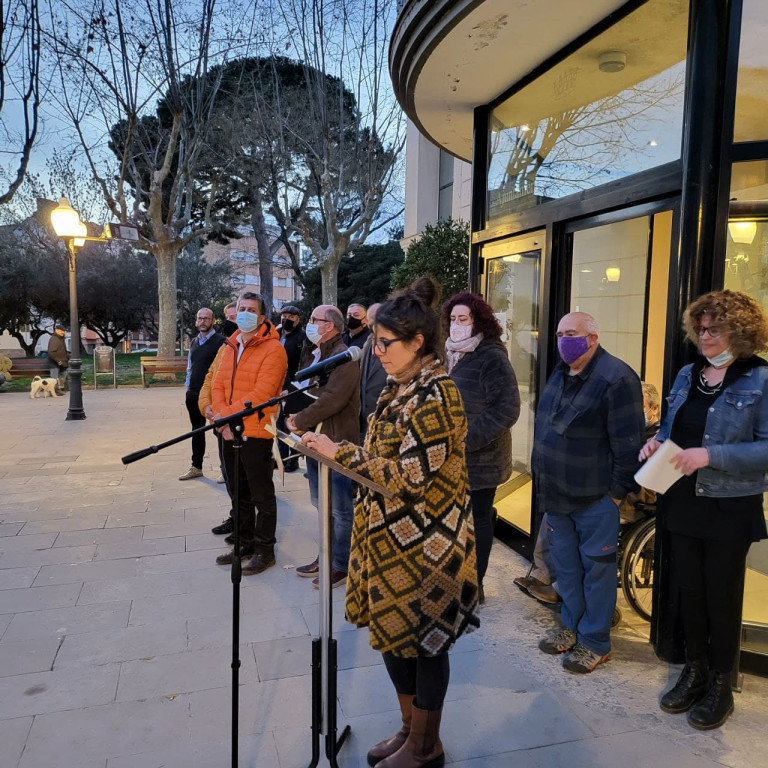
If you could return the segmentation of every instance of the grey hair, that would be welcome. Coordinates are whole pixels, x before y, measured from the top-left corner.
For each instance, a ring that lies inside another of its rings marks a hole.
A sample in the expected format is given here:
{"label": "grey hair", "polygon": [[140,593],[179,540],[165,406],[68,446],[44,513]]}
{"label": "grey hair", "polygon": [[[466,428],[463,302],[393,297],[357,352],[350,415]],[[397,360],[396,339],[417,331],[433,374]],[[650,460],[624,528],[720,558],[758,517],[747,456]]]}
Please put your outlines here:
{"label": "grey hair", "polygon": [[642,391],[646,396],[650,407],[656,410],[660,409],[661,402],[658,390],[652,383],[643,381],[641,383]]}
{"label": "grey hair", "polygon": [[334,306],[330,306],[326,309],[325,316],[325,320],[333,323],[335,330],[340,332],[343,331],[345,322],[344,317],[340,310]]}
{"label": "grey hair", "polygon": [[589,334],[599,335],[599,325],[593,316],[586,312],[576,311],[569,314],[578,316],[581,320],[586,331]]}

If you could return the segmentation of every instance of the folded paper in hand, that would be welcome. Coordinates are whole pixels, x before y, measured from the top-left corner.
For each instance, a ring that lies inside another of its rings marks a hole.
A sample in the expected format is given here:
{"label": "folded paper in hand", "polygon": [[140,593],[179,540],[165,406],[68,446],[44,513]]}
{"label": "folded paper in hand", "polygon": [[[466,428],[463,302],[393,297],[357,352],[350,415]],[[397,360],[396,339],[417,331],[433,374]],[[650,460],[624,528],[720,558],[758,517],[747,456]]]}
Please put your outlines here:
{"label": "folded paper in hand", "polygon": [[678,445],[671,440],[666,440],[635,474],[634,479],[640,486],[659,493],[665,493],[684,473],[677,469],[669,461],[682,450]]}

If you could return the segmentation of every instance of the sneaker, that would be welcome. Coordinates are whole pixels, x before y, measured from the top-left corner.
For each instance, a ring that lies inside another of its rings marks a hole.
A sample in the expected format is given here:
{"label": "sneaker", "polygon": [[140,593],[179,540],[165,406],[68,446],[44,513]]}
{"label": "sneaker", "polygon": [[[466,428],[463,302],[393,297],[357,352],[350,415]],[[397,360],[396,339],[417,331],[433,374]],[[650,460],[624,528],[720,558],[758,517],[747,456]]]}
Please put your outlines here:
{"label": "sneaker", "polygon": [[225,479],[223,475],[224,474],[219,474],[219,475],[216,480],[216,483],[219,484],[223,484],[225,483]]}
{"label": "sneaker", "polygon": [[227,535],[224,539],[225,544],[234,545],[235,538],[234,536],[234,532]]}
{"label": "sneaker", "polygon": [[190,466],[186,473],[185,473],[178,478],[180,481],[184,481],[198,478],[203,477],[203,470],[193,466]]}
{"label": "sneaker", "polygon": [[[332,589],[346,583],[347,577],[347,572],[339,571],[332,569],[331,574],[331,587]],[[313,579],[312,584],[315,589],[319,589],[319,575],[317,578]]]}
{"label": "sneaker", "polygon": [[581,644],[577,643],[573,648],[563,659],[563,668],[570,673],[581,674],[591,673],[598,666],[606,662],[610,659],[610,653],[601,656],[593,652]]}
{"label": "sneaker", "polygon": [[565,627],[551,629],[544,638],[539,642],[539,649],[544,652],[551,655],[556,655],[570,651],[577,643],[577,637],[575,633]]}
{"label": "sneaker", "polygon": [[[217,565],[232,565],[234,558],[234,549],[228,552],[217,556],[216,561]],[[240,556],[240,560],[253,556],[255,551],[252,543],[248,545],[241,545]]]}
{"label": "sneaker", "polygon": [[247,564],[243,564],[242,569],[242,573],[247,575],[252,574],[258,574],[275,565],[276,561],[273,553],[257,552]]}
{"label": "sneaker", "polygon": [[234,522],[232,517],[229,517],[221,522],[219,525],[215,526],[211,529],[212,533],[218,535],[229,534],[234,531]]}
{"label": "sneaker", "polygon": [[317,558],[315,560],[308,564],[295,568],[296,576],[313,578],[317,577],[319,573],[319,562]]}

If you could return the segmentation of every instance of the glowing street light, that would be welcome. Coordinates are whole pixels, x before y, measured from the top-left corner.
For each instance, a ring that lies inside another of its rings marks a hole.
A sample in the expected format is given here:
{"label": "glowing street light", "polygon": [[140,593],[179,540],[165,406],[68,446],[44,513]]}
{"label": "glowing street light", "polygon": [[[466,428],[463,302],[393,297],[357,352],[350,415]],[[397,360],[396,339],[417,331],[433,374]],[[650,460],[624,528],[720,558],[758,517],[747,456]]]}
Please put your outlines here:
{"label": "glowing street light", "polygon": [[77,302],[76,269],[76,248],[83,246],[87,237],[87,226],[81,222],[78,212],[71,207],[68,200],[62,196],[58,205],[51,213],[51,222],[56,235],[66,242],[69,256],[69,291],[71,346],[70,369],[70,398],[66,420],[82,420],[86,418],[83,406],[82,393],[82,375],[80,353],[80,327]]}

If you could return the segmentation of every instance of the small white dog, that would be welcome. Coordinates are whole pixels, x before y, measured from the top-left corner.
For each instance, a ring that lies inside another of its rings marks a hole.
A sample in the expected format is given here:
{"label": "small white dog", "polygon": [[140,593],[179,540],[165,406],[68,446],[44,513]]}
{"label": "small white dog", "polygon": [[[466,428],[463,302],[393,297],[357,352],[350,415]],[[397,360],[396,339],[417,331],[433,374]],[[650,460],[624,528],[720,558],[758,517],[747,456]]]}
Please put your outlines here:
{"label": "small white dog", "polygon": [[40,376],[36,376],[32,379],[30,395],[30,399],[38,397],[42,394],[43,398],[48,396],[57,397],[59,396],[56,391],[57,379],[53,378],[41,378]]}

